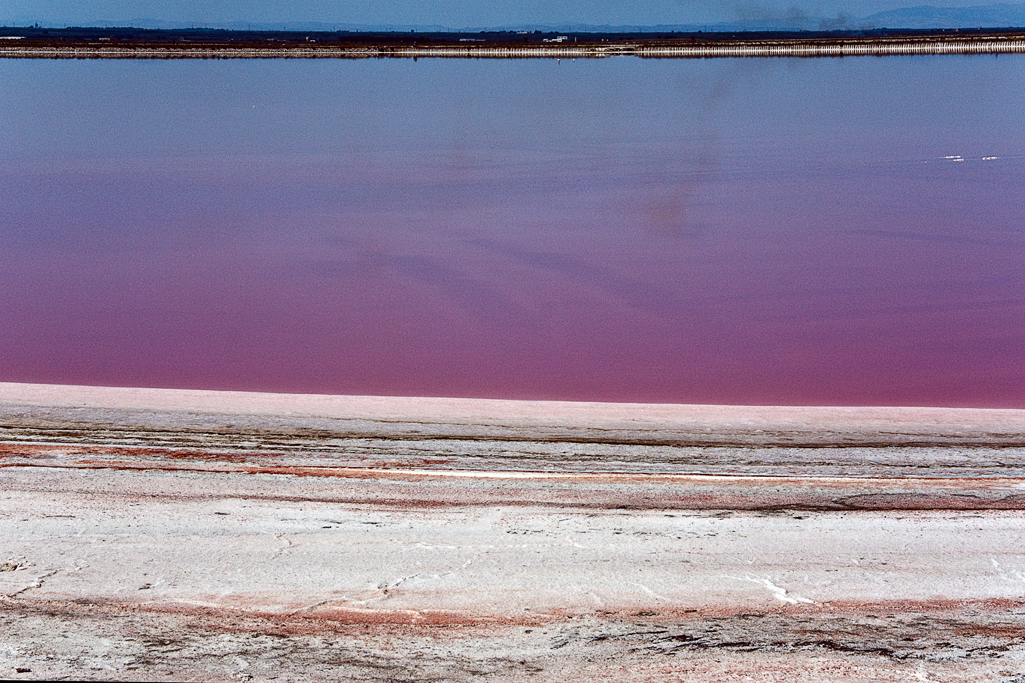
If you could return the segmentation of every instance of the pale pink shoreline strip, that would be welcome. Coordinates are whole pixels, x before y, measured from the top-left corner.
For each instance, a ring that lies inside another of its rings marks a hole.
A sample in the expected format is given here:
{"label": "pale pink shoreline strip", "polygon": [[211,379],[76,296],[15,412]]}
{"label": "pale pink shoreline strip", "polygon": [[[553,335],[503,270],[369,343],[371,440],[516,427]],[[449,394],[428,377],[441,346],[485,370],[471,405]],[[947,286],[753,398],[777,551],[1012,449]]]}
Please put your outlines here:
{"label": "pale pink shoreline strip", "polygon": [[443,421],[455,423],[503,422],[527,426],[603,426],[634,427],[684,426],[700,428],[763,429],[823,429],[856,427],[887,429],[943,430],[949,428],[1025,432],[1025,410],[916,407],[801,407],[616,403],[416,397],[358,396],[82,386],[17,383],[0,383],[0,402],[57,407],[204,412],[228,414],[323,417],[388,420]]}

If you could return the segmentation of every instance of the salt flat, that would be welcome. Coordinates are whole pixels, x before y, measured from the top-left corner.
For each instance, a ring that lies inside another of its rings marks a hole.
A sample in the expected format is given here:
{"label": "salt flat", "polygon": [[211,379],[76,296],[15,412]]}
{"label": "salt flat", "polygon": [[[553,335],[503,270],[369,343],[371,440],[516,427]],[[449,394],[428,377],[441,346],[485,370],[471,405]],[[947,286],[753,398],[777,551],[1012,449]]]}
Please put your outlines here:
{"label": "salt flat", "polygon": [[618,680],[1022,680],[1025,674],[1025,410],[668,406],[310,396],[0,384],[0,566],[0,671],[5,677],[150,680],[583,679],[598,675]]}

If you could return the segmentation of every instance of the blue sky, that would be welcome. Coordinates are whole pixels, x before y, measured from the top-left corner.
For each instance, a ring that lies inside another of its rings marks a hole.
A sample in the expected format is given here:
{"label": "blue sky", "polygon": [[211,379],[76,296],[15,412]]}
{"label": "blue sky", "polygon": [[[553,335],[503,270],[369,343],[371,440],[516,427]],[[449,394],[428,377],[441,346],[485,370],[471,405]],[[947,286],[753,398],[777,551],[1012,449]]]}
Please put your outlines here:
{"label": "blue sky", "polygon": [[246,22],[263,23],[286,22],[315,22],[355,24],[440,25],[452,28],[491,27],[531,24],[578,23],[596,25],[638,25],[708,23],[749,19],[769,19],[794,15],[828,19],[841,14],[861,18],[880,11],[925,4],[946,7],[961,7],[983,4],[988,0],[601,0],[439,0],[295,0],[287,3],[275,0],[5,0],[0,9],[0,23],[37,21],[47,26],[84,25],[98,21],[131,22],[136,19],[205,23]]}

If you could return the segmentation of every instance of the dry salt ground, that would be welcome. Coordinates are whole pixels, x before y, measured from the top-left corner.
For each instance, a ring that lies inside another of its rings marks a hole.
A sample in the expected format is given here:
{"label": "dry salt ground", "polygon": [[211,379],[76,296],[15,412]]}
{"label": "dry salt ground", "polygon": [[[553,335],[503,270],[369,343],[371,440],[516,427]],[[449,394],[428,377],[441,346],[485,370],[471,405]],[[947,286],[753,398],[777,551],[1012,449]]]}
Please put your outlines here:
{"label": "dry salt ground", "polygon": [[918,681],[1025,680],[1025,410],[672,406],[309,396],[0,384],[0,677],[150,680],[585,680]]}

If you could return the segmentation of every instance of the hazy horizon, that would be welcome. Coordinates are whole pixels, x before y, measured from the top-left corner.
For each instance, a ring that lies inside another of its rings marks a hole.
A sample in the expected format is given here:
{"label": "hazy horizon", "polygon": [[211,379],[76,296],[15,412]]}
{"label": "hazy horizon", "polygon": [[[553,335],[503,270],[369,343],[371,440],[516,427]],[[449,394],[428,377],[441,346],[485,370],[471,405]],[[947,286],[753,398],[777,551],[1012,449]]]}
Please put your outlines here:
{"label": "hazy horizon", "polygon": [[294,28],[298,30],[492,30],[552,27],[563,30],[709,26],[764,28],[861,28],[880,27],[939,28],[1019,26],[1025,23],[1025,3],[975,3],[953,0],[917,5],[900,0],[827,0],[823,2],[754,2],[698,0],[643,0],[632,3],[611,3],[597,8],[575,0],[551,5],[529,0],[510,2],[471,3],[463,0],[446,0],[430,3],[419,0],[410,0],[382,5],[361,1],[342,3],[307,0],[285,8],[271,2],[170,3],[154,0],[128,4],[114,0],[88,0],[84,2],[41,2],[37,0],[12,0],[0,16],[0,25],[57,28],[72,26],[130,26],[142,28]]}

